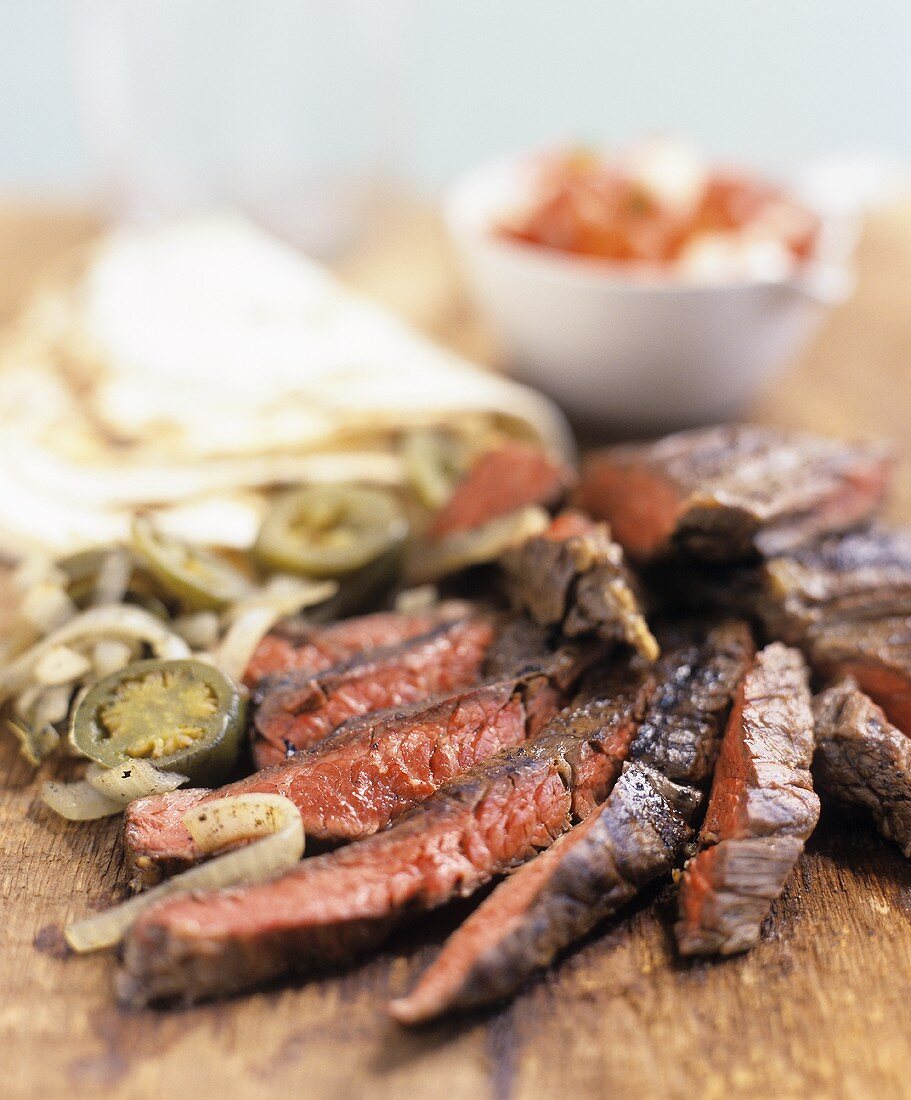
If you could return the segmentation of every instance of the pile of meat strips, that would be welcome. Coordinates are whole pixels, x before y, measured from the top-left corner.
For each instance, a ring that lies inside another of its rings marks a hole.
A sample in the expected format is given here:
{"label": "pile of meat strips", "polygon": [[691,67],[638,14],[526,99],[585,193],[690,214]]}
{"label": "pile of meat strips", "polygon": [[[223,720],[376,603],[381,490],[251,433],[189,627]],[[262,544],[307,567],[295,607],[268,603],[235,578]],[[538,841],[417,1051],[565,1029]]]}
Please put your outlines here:
{"label": "pile of meat strips", "polygon": [[428,911],[501,880],[449,939],[410,993],[389,1006],[394,1018],[409,1025],[502,998],[653,881],[679,871],[678,948],[683,955],[725,955],[750,949],[817,823],[820,797],[867,807],[880,832],[911,856],[911,536],[871,526],[887,488],[890,462],[883,449],[744,426],[703,430],[595,453],[584,468],[571,509],[556,501],[550,528],[507,552],[496,567],[462,576],[454,595],[418,611],[384,611],[318,628],[287,624],[265,640],[251,666],[253,758],[260,770],[222,790],[182,790],[137,801],[128,810],[124,838],[139,878],[148,883],[204,858],[181,821],[189,808],[233,792],[276,792],[300,809],[311,853],[290,873],[269,882],[169,897],[144,911],[126,939],[119,989],[125,1002],[191,1001],[235,992],[285,975],[347,964]]}

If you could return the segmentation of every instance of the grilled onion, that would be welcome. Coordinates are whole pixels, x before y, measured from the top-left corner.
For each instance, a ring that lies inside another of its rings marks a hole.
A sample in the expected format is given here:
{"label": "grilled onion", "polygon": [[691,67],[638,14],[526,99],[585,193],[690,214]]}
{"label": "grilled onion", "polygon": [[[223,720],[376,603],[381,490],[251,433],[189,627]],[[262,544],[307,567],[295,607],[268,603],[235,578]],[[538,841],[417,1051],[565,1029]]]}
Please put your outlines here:
{"label": "grilled onion", "polygon": [[144,909],[167,896],[192,890],[213,889],[265,880],[288,870],[298,862],[303,854],[305,839],[300,813],[289,799],[279,795],[252,794],[232,796],[206,803],[190,811],[182,820],[195,841],[206,853],[243,840],[254,840],[252,844],[224,854],[180,874],[106,912],[70,925],[64,931],[71,949],[81,953],[115,946]]}

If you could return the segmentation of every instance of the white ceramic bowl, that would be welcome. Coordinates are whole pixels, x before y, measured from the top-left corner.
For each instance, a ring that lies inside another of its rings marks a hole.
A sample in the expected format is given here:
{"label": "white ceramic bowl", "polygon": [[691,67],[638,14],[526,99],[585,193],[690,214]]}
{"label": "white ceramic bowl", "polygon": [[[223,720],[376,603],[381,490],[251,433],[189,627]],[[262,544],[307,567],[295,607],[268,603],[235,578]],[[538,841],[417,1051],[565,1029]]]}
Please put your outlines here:
{"label": "white ceramic bowl", "polygon": [[554,397],[568,412],[587,421],[641,430],[710,422],[736,414],[771,375],[804,345],[828,309],[848,297],[853,285],[850,261],[856,237],[856,218],[829,216],[804,193],[800,194],[824,219],[818,258],[797,277],[776,281],[732,281],[710,285],[625,276],[617,267],[495,237],[490,228],[527,190],[530,155],[525,152],[481,167],[454,182],[444,197],[445,218],[479,309],[489,320],[519,376]]}

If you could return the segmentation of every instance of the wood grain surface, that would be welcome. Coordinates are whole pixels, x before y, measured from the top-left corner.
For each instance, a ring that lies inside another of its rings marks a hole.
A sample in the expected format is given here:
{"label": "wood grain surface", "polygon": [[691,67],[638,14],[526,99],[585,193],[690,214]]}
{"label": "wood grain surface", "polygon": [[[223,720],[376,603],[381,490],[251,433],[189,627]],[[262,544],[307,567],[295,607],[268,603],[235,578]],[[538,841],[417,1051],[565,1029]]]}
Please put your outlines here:
{"label": "wood grain surface", "polygon": [[[117,1009],[112,993],[113,957],[62,958],[59,926],[121,895],[126,880],[115,823],[72,825],[54,818],[37,800],[38,779],[6,740],[0,746],[0,1041],[0,1097],[91,1098],[363,1097],[462,1100],[568,1097],[790,1097],[900,1098],[911,1094],[911,865],[858,819],[825,818],[765,928],[763,941],[749,956],[717,964],[684,964],[675,958],[670,939],[671,907],[660,891],[607,925],[504,1009],[408,1034],[384,1019],[382,1003],[408,986],[465,909],[457,906],[400,935],[379,956],[343,974],[190,1010],[128,1014]],[[894,441],[901,458],[893,516],[911,521],[911,442],[906,423],[911,403],[911,206],[884,211],[871,219],[861,248],[858,295],[830,319],[813,348],[772,386],[754,411],[759,420],[850,435],[884,435]],[[496,350],[457,292],[438,228],[426,214],[402,209],[342,271],[347,279],[403,312],[433,336],[481,358],[492,359]],[[0,316],[9,314],[38,263],[90,234],[90,217],[20,208],[0,214]]]}

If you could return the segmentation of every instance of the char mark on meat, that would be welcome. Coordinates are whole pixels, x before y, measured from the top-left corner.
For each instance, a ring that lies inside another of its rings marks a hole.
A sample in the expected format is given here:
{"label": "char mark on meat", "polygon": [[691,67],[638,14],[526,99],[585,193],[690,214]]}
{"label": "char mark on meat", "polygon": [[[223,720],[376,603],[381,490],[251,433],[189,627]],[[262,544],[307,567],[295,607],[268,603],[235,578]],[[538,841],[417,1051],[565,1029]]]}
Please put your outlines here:
{"label": "char mark on meat", "polygon": [[653,766],[669,778],[682,783],[700,785],[710,780],[734,695],[756,653],[749,625],[736,619],[715,624],[697,621],[670,627],[658,633],[663,655],[655,667],[656,687],[630,751],[631,758]]}
{"label": "char mark on meat", "polygon": [[[129,934],[124,955],[123,997],[133,1004],[174,997],[193,1000],[241,989],[287,972],[340,962],[382,941],[408,915],[438,906],[455,896],[468,896],[489,880],[547,847],[572,823],[575,786],[586,794],[574,816],[586,814],[593,799],[606,797],[623,763],[640,714],[649,671],[622,665],[607,676],[584,685],[577,700],[530,742],[502,753],[443,787],[380,833],[322,856],[308,859],[275,882],[167,899],[144,913]],[[618,701],[602,697],[616,683],[627,693]],[[591,716],[600,713],[601,726]]]}
{"label": "char mark on meat", "polygon": [[815,698],[816,746],[813,767],[814,781],[823,798],[832,798],[835,802],[863,807],[869,811],[880,833],[885,837],[896,842],[906,857],[911,858],[911,740],[889,722],[882,710],[851,681],[845,681],[828,689]]}
{"label": "char mark on meat", "polygon": [[486,653],[494,638],[494,624],[482,616],[441,623],[426,633],[398,645],[377,649],[313,677],[300,670],[262,681],[255,697],[254,730],[254,753],[257,764],[262,768],[286,758],[290,751],[311,748],[347,720],[387,708],[416,702],[472,685],[479,676]]}
{"label": "char mark on meat", "polygon": [[299,808],[307,837],[324,842],[354,841],[377,832],[446,783],[503,749],[514,747],[540,731],[566,701],[566,694],[600,652],[599,647],[568,646],[548,652],[531,668],[510,679],[484,685],[430,702],[380,712],[347,722],[312,749],[218,790],[183,790],[136,800],[125,812],[124,841],[139,881],[148,884],[206,858],[182,823],[187,810],[206,801],[239,794],[270,793],[287,797]]}
{"label": "char mark on meat", "polygon": [[313,675],[375,649],[399,644],[428,631],[443,621],[466,616],[469,610],[465,603],[450,601],[426,612],[412,614],[381,612],[340,621],[324,626],[315,626],[307,621],[292,619],[280,624],[263,639],[249,662],[244,678],[246,684],[252,688],[266,677],[297,670]]}
{"label": "char mark on meat", "polygon": [[758,940],[761,923],[773,899],[777,897],[816,823],[820,807],[809,772],[813,749],[813,724],[806,666],[799,652],[775,642],[760,652],[739,688],[720,751],[697,856],[687,865],[681,884],[681,918],[675,931],[682,954],[730,954],[747,949]]}
{"label": "char mark on meat", "polygon": [[527,976],[551,963],[559,951],[574,942],[630,901],[647,883],[671,871],[692,833],[687,823],[702,796],[691,788],[679,787],[649,767],[628,764],[604,805],[500,884],[449,939],[410,995],[390,1004],[391,1015],[404,1024],[418,1024],[453,1010],[463,1010],[492,1002],[512,994]]}
{"label": "char mark on meat", "polygon": [[622,550],[612,539],[606,525],[595,523],[579,512],[566,512],[557,517],[545,532],[506,552],[501,561],[512,602],[542,626],[559,629],[569,638],[594,632],[605,640],[628,644],[646,659],[653,660],[658,656],[657,644],[643,615],[633,577],[624,564]]}
{"label": "char mark on meat", "polygon": [[848,443],[743,424],[685,432],[651,443],[615,447],[591,456],[584,469],[579,493],[584,507],[595,517],[606,520],[632,560],[646,563],[681,552],[705,559],[723,561],[779,554],[829,532],[848,530],[872,516],[885,496],[891,465],[889,455],[881,446]]}

